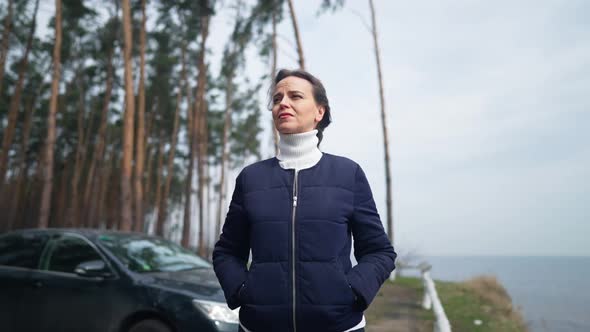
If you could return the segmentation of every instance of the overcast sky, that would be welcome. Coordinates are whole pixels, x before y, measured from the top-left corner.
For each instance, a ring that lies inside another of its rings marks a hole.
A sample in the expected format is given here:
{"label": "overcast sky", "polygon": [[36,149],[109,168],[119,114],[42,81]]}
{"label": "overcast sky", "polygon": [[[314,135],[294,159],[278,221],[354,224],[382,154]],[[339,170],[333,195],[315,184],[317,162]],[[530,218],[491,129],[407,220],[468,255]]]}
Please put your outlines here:
{"label": "overcast sky", "polygon": [[[590,2],[582,0],[554,1],[547,0],[493,1],[446,0],[442,1],[395,1],[375,0],[390,135],[394,193],[394,215],[396,248],[400,251],[431,255],[590,255],[590,109]],[[339,12],[316,17],[317,0],[296,0],[295,4],[308,70],[324,82],[332,109],[333,123],[326,130],[321,149],[325,152],[349,157],[361,165],[369,178],[382,220],[386,223],[383,150],[376,68],[371,36],[359,16],[370,24],[368,1],[351,1]],[[214,16],[211,27],[212,71],[216,74],[222,49],[231,28],[232,11],[224,10],[226,14]],[[280,40],[279,67],[296,68],[295,51],[287,41],[293,39],[290,22],[286,20],[279,26]],[[250,50],[246,75],[254,79],[267,72],[269,67]],[[271,156],[269,130],[261,135],[266,157]],[[265,127],[270,120],[270,113],[265,112]],[[265,94],[261,93],[261,104],[265,104]]]}
{"label": "overcast sky", "polygon": [[[412,251],[425,255],[439,254],[470,255],[590,255],[590,37],[590,1],[382,1],[376,0],[376,6],[390,135],[394,192],[394,218],[397,246],[402,251]],[[334,15],[314,16],[317,0],[296,2],[308,70],[324,81],[332,107],[334,123],[326,130],[322,151],[346,156],[358,162],[368,175],[382,219],[386,218],[383,154],[376,69],[371,37],[354,9],[369,23],[368,1],[348,1],[348,7]],[[281,52],[279,62],[281,67],[295,67],[296,63]],[[279,32],[291,40],[291,26],[285,21]],[[286,42],[281,42],[286,53],[295,54]]]}

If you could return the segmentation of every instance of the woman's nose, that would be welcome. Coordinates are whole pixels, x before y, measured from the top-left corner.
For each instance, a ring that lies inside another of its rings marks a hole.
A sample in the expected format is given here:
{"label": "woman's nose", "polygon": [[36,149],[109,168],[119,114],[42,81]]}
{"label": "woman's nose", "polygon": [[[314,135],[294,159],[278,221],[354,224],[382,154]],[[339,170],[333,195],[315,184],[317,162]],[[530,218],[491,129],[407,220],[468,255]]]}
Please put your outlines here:
{"label": "woman's nose", "polygon": [[283,96],[279,104],[279,108],[281,109],[288,108],[289,106],[289,101],[287,96]]}

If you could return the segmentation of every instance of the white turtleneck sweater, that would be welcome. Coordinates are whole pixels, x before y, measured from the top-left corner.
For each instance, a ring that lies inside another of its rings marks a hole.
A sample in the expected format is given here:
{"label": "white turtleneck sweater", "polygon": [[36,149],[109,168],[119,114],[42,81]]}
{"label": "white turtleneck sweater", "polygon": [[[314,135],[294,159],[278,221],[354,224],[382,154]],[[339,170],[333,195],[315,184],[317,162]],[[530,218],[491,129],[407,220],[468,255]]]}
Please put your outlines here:
{"label": "white turtleneck sweater", "polygon": [[297,171],[314,166],[322,158],[322,153],[317,147],[319,140],[317,136],[317,130],[314,130],[302,133],[294,134],[279,134],[279,152],[277,156],[280,166],[284,169],[294,169]]}
{"label": "white turtleneck sweater", "polygon": [[[314,130],[302,133],[292,134],[279,134],[279,152],[277,156],[280,166],[284,169],[295,169],[296,174],[300,170],[312,167],[318,163],[322,156],[322,153],[317,146],[319,141],[316,128]],[[360,323],[355,326],[343,332],[348,332],[363,328],[366,324],[364,314]],[[248,330],[240,323],[241,326],[245,332],[254,332]]]}

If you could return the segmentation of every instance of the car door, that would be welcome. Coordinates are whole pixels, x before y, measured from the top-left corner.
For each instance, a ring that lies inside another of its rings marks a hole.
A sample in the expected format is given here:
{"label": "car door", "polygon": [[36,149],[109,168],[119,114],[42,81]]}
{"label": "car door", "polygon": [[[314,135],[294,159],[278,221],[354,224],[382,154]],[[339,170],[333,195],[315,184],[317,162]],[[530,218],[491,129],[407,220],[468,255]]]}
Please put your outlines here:
{"label": "car door", "polygon": [[24,331],[41,331],[42,327],[39,318],[42,313],[42,309],[36,297],[36,286],[30,277],[38,266],[42,250],[49,237],[47,233],[41,231],[23,232],[10,233],[0,236],[0,330],[17,332]]}
{"label": "car door", "polygon": [[[111,296],[113,283],[116,277],[108,263],[92,243],[79,234],[65,234],[51,241],[43,255],[41,262],[41,271],[31,278],[39,285],[41,296],[39,300],[43,302],[44,312],[42,319],[45,331],[79,331],[96,332],[110,331],[113,325]],[[77,274],[75,270],[82,263],[92,261],[103,261],[106,265],[105,273],[111,276],[99,277],[88,277]]]}

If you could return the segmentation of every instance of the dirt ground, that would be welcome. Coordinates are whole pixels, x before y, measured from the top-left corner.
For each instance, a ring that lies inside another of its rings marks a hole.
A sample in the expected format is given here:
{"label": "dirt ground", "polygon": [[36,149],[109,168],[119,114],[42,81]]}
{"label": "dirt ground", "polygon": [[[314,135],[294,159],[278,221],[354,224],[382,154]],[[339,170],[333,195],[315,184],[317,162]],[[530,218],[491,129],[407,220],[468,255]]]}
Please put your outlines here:
{"label": "dirt ground", "polygon": [[366,332],[403,332],[407,331],[412,332],[429,332],[433,331],[433,318],[432,313],[421,308],[420,304],[423,295],[418,290],[411,286],[397,283],[386,282],[369,308],[365,313],[367,322]]}

